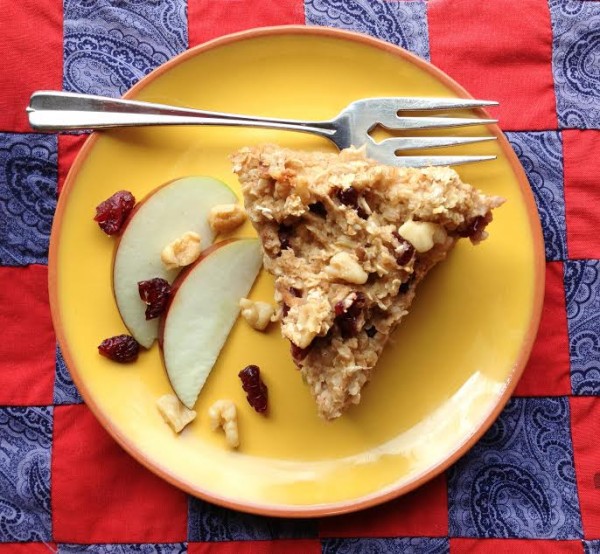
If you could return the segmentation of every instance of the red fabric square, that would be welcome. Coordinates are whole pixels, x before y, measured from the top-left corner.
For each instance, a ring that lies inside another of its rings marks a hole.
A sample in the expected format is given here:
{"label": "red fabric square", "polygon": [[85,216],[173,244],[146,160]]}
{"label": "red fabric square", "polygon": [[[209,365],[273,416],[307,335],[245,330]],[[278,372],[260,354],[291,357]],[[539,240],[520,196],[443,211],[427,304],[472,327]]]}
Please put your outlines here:
{"label": "red fabric square", "polygon": [[552,52],[552,31],[549,9],[547,0],[497,0],[477,3],[475,8],[473,0],[428,1],[428,18],[431,61],[455,79],[477,98],[500,101],[500,106],[491,110],[504,130],[542,130],[556,128],[557,120],[551,58]]}
{"label": "red fabric square", "polygon": [[448,516],[446,479],[444,473],[442,475],[411,493],[382,505],[352,514],[320,519],[319,524],[319,536],[324,537],[397,537],[423,536],[436,537],[441,536],[445,537],[448,533]]}
{"label": "red fabric square", "polygon": [[564,167],[564,188],[567,232],[567,247],[570,258],[600,258],[600,235],[598,231],[598,207],[600,203],[600,158],[597,154],[600,150],[600,130],[564,130],[563,135]]}
{"label": "red fabric square", "polygon": [[304,8],[303,0],[279,0],[275,2],[271,0],[230,0],[226,2],[197,0],[188,0],[188,38],[190,47],[219,36],[256,27],[305,23]]}
{"label": "red fabric square", "polygon": [[56,406],[54,413],[54,434],[52,458],[52,501],[53,535],[56,542],[75,543],[105,543],[180,542],[186,540],[187,515],[187,498],[185,494],[147,470],[120,448],[101,426],[85,405]]}
{"label": "red fabric square", "polygon": [[569,349],[564,287],[563,262],[548,262],[546,266],[546,279],[544,303],[538,334],[529,360],[523,375],[517,386],[515,396],[554,396],[567,395],[571,394]]}
{"label": "red fabric square", "polygon": [[4,543],[0,545],[0,554],[47,554],[57,552],[57,546],[52,543]]}
{"label": "red fabric square", "polygon": [[570,397],[573,448],[581,515],[585,539],[600,539],[600,400],[596,397]]}
{"label": "red fabric square", "polygon": [[321,554],[321,546],[319,540],[299,540],[253,541],[244,541],[196,543],[192,542],[188,543],[188,554],[278,554],[282,553],[289,554]]}
{"label": "red fabric square", "polygon": [[450,538],[450,554],[552,554],[556,553],[561,554],[583,554],[584,550],[581,541],[532,540],[514,539],[462,539]]}
{"label": "red fabric square", "polygon": [[32,132],[27,120],[25,109],[33,91],[43,89],[62,89],[63,25],[63,0],[50,0],[42,2],[37,0],[2,1],[0,48],[2,55],[0,70],[0,131]]}
{"label": "red fabric square", "polygon": [[58,135],[58,179],[57,190],[59,194],[61,191],[68,173],[78,153],[89,135]]}
{"label": "red fabric square", "polygon": [[52,405],[55,368],[55,357],[56,341],[50,313],[47,281],[48,277],[47,266],[33,265],[24,267],[0,267],[0,327],[2,331],[2,339],[0,343],[0,360],[2,360],[2,370],[0,374],[0,405]]}

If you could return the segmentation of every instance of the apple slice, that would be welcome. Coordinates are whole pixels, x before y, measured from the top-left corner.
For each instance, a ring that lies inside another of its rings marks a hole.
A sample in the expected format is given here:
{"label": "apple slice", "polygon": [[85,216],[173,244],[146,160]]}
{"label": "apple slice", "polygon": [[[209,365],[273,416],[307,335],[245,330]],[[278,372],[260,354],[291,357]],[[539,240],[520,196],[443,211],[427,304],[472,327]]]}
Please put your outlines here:
{"label": "apple slice", "polygon": [[262,265],[262,252],[258,239],[230,239],[214,244],[191,266],[182,272],[173,285],[173,293],[161,326],[161,341],[165,366],[172,386],[176,394],[185,406],[192,409],[209,374],[212,369],[238,315],[240,298],[247,296]]}
{"label": "apple slice", "polygon": [[164,247],[188,231],[196,232],[201,236],[203,249],[212,243],[214,235],[208,223],[208,214],[212,206],[237,202],[236,194],[224,183],[210,177],[186,177],[169,182],[153,191],[138,204],[130,215],[117,244],[113,265],[113,289],[118,308],[124,323],[134,338],[145,348],[149,348],[158,336],[158,319],[145,320],[145,305],[140,298],[137,285],[139,281],[160,277],[171,283],[180,270],[167,270],[161,262],[160,255]]}

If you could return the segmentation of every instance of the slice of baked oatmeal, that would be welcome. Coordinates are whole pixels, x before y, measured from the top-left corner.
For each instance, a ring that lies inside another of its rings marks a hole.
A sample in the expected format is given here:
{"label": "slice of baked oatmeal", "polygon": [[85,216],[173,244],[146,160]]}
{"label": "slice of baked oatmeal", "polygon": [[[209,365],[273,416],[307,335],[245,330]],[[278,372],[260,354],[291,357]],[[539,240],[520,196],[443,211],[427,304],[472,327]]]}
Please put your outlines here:
{"label": "slice of baked oatmeal", "polygon": [[388,167],[366,158],[362,150],[348,149],[337,154],[292,151],[272,145],[244,148],[232,155],[233,167],[240,180],[249,217],[260,237],[264,252],[264,266],[275,278],[275,299],[279,303],[282,335],[291,341],[291,355],[316,400],[319,414],[326,419],[336,418],[351,405],[360,402],[361,392],[391,333],[407,312],[419,282],[436,263],[442,260],[460,237],[468,237],[474,244],[486,238],[485,228],[492,219],[491,210],[504,202],[503,198],[488,196],[462,182],[455,171],[447,167],[421,169]]}

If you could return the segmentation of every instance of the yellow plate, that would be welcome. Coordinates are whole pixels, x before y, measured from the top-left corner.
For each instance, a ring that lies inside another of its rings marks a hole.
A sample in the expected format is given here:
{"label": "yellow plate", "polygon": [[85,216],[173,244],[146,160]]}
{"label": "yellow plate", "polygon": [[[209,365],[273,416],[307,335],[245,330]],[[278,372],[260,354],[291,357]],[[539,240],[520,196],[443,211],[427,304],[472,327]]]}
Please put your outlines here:
{"label": "yellow plate", "polygon": [[[436,475],[466,451],[498,415],[520,376],[536,333],[541,307],[544,261],[541,233],[534,201],[516,157],[496,127],[470,129],[462,133],[498,135],[498,142],[463,147],[462,154],[497,153],[497,161],[461,167],[459,172],[464,181],[509,200],[496,214],[488,240],[476,248],[465,240],[421,285],[412,309],[382,357],[360,405],[332,423],[320,421],[308,391],[290,359],[287,345],[275,327],[264,336],[238,321],[197,403],[198,419],[177,437],[160,418],[155,406],[156,398],[171,391],[156,344],[132,366],[121,366],[97,355],[97,346],[103,338],[125,332],[111,292],[111,265],[114,241],[103,234],[92,220],[95,206],[118,189],[130,189],[138,199],[167,180],[188,175],[209,175],[223,180],[240,193],[227,156],[241,146],[268,141],[291,147],[333,150],[323,139],[295,133],[229,128],[172,127],[117,130],[94,135],[86,142],[69,176],[59,202],[51,238],[50,285],[53,318],[61,346],[72,375],[87,404],[117,441],[144,465],[182,489],[219,504],[251,512],[290,516],[311,516],[352,511],[403,494]],[[358,34],[319,28],[283,27],[256,30],[218,39],[184,53],[147,76],[126,97],[223,111],[307,119],[327,119],[355,99],[376,96],[469,96],[464,90],[435,68],[396,47]],[[218,398],[232,398],[239,408],[240,450],[228,451],[222,434],[209,431],[206,408]],[[247,403],[236,373],[249,363],[260,365],[269,389],[270,411],[267,418],[255,413]],[[253,298],[272,299],[272,281],[263,273],[252,291]],[[241,234],[254,234],[248,224]]]}

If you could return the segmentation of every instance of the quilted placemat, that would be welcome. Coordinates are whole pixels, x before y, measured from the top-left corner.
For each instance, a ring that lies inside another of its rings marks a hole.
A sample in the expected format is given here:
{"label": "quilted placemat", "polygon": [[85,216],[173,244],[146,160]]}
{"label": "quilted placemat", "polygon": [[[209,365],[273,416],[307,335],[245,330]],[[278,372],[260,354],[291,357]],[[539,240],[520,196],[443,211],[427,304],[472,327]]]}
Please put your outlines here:
{"label": "quilted placemat", "polygon": [[[63,0],[5,0],[0,3],[0,407],[0,554],[61,552],[173,554],[287,552],[292,553],[401,552],[411,553],[516,552],[600,553],[600,197],[600,2],[573,0],[412,0]],[[480,442],[449,471],[412,494],[359,514],[311,520],[274,519],[237,513],[189,497],[153,475],[124,453],[100,426],[80,398],[57,347],[50,317],[47,288],[47,251],[53,215],[62,182],[85,136],[35,134],[28,127],[24,109],[33,90],[54,89],[118,96],[157,66],[197,43],[241,29],[278,24],[308,24],[356,30],[395,43],[434,63],[480,98],[494,98],[502,103],[495,113],[526,170],[543,224],[546,253],[546,290],[541,327],[531,360],[512,400]]]}

